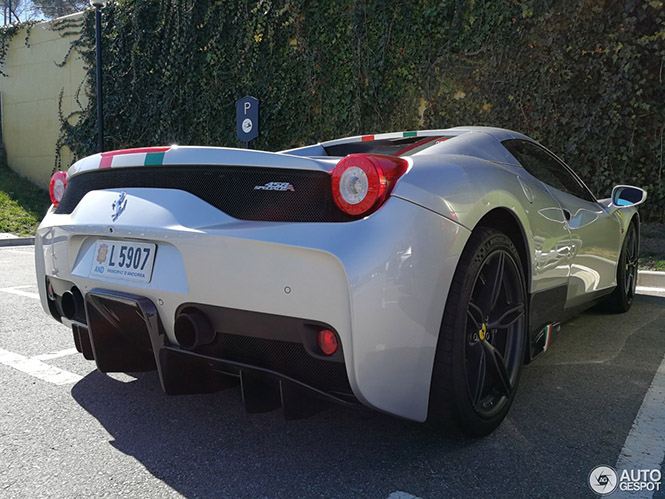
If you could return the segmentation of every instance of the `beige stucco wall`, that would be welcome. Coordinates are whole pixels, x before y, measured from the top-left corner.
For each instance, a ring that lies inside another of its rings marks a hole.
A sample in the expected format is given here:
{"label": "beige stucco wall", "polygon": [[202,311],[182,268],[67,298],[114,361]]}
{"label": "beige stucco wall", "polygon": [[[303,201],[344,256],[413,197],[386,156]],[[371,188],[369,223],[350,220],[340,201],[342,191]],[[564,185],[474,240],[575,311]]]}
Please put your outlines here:
{"label": "beige stucco wall", "polygon": [[[85,78],[83,63],[78,53],[74,51],[63,68],[56,65],[64,60],[75,34],[63,37],[61,32],[52,30],[53,22],[45,22],[32,26],[26,47],[25,29],[14,36],[10,42],[3,69],[7,77],[0,76],[0,92],[2,111],[2,136],[9,166],[21,175],[47,188],[55,162],[56,142],[60,132],[60,123],[58,115],[59,92],[63,91],[62,110],[64,116],[79,108],[76,99],[76,94]],[[62,166],[67,168],[72,158],[71,153],[64,147],[62,153]],[[87,101],[82,88],[79,99],[84,106]],[[73,19],[83,14],[74,14]],[[67,32],[75,31],[68,27]]]}

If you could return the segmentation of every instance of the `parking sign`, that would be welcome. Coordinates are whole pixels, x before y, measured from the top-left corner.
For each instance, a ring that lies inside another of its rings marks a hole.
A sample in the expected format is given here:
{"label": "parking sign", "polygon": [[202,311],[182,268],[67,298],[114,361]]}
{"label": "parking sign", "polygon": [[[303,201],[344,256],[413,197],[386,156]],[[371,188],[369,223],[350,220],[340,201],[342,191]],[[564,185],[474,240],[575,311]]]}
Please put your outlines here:
{"label": "parking sign", "polygon": [[259,134],[259,100],[250,96],[246,96],[236,102],[236,114],[237,136],[238,140],[247,143],[257,138]]}

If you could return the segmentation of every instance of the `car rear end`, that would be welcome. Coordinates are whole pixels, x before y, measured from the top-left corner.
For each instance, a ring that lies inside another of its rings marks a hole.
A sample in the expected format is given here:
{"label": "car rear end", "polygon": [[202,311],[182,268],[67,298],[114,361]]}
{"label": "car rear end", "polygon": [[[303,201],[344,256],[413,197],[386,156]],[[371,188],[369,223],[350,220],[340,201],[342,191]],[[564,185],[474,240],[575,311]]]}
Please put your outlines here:
{"label": "car rear end", "polygon": [[[466,229],[429,210],[389,194],[372,213],[346,213],[335,199],[334,172],[340,158],[307,158],[283,154],[215,148],[170,147],[111,152],[86,158],[71,168],[59,204],[50,209],[36,235],[36,262],[41,301],[46,311],[72,329],[76,347],[103,372],[158,369],[163,388],[170,393],[209,392],[240,383],[246,409],[253,412],[283,407],[287,416],[306,415],[318,407],[311,399],[363,404],[420,422],[426,418],[431,370],[447,288],[466,237]],[[411,163],[404,161],[403,179]]]}

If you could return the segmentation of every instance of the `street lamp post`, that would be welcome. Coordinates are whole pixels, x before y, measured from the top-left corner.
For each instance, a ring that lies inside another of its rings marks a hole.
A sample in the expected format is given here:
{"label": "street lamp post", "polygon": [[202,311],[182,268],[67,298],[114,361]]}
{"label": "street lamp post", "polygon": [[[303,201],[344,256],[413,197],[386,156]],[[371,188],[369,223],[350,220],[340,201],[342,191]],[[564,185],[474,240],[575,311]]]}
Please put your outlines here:
{"label": "street lamp post", "polygon": [[98,144],[98,148],[100,153],[104,151],[103,118],[103,110],[102,105],[103,101],[102,86],[102,57],[101,34],[101,9],[105,7],[107,2],[104,0],[90,0],[90,5],[95,8],[95,20],[96,26],[95,30],[96,50],[96,71],[97,103]]}

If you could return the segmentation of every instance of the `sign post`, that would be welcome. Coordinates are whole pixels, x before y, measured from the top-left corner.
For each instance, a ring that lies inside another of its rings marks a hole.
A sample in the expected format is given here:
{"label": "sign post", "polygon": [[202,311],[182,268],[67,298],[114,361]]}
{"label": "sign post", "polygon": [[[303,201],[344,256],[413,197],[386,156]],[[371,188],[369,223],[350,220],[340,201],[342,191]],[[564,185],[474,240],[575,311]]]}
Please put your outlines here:
{"label": "sign post", "polygon": [[255,97],[247,96],[236,101],[236,125],[237,129],[236,133],[237,139],[245,143],[245,148],[249,148],[249,141],[256,139],[259,135],[259,102]]}

